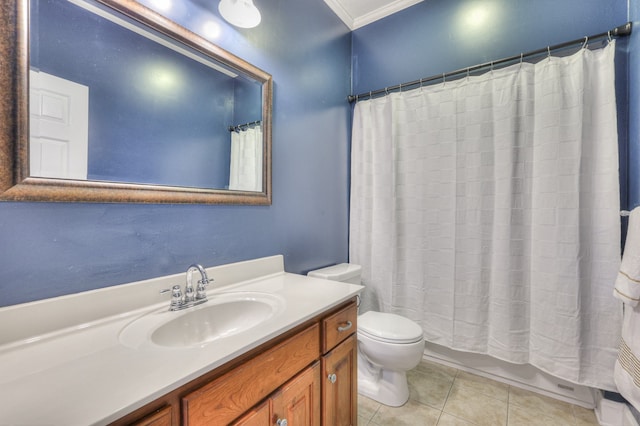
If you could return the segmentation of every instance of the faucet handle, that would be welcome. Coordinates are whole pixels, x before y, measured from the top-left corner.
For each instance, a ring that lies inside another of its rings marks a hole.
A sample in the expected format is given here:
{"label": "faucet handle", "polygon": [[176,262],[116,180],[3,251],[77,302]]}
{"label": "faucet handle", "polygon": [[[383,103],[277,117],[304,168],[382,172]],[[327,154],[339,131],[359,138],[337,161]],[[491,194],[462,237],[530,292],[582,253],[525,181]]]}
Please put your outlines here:
{"label": "faucet handle", "polygon": [[206,288],[209,283],[210,279],[202,279],[204,280],[199,280],[197,286],[195,299],[197,300],[206,299],[207,297],[206,292]]}
{"label": "faucet handle", "polygon": [[170,306],[170,310],[176,310],[180,308],[183,304],[181,287],[179,285],[175,285],[170,289],[164,289],[160,291],[160,294],[164,294],[171,291],[172,295]]}

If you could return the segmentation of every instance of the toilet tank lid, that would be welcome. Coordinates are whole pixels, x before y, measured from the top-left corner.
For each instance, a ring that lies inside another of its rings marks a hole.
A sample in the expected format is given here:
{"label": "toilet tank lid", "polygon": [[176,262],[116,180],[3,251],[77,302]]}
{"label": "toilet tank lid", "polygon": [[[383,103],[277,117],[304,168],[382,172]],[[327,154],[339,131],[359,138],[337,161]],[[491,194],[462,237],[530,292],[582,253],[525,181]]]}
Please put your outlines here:
{"label": "toilet tank lid", "polygon": [[344,263],[339,264],[312,271],[308,272],[307,276],[326,279],[336,281],[344,281],[354,277],[361,273],[361,266],[356,264]]}
{"label": "toilet tank lid", "polygon": [[386,341],[400,343],[410,343],[421,340],[423,336],[423,330],[417,323],[405,317],[390,313],[385,313],[372,311],[368,311],[358,317],[358,330],[376,338]]}

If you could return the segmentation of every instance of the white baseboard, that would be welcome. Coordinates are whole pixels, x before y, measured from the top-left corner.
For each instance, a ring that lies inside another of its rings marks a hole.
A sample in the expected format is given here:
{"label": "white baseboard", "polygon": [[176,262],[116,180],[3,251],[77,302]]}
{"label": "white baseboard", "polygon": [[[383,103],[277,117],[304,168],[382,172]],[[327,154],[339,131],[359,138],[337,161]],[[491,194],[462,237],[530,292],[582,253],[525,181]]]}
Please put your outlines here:
{"label": "white baseboard", "polygon": [[571,383],[548,374],[530,365],[514,364],[486,355],[457,351],[426,341],[424,357],[435,362],[447,365],[501,382],[534,392],[589,409],[594,409],[596,401],[595,389]]}

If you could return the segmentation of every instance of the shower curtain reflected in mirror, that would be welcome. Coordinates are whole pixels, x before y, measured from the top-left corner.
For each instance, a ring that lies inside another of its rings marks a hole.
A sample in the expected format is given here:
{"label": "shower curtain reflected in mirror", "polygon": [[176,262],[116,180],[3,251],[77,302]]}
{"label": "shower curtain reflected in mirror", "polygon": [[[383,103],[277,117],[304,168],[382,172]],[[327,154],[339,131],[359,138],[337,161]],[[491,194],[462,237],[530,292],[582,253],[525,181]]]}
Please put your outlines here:
{"label": "shower curtain reflected in mirror", "polygon": [[458,350],[487,354],[513,363],[528,363],[571,382],[614,391],[613,372],[621,326],[620,304],[610,295],[620,261],[619,179],[614,78],[614,42],[599,50],[582,49],[569,57],[548,57],[535,64],[525,63],[458,80],[357,103],[353,122],[350,231],[350,261],[362,265],[366,290],[362,310],[378,306],[384,311],[401,314],[420,323],[426,340]]}
{"label": "shower curtain reflected in mirror", "polygon": [[263,140],[261,126],[258,125],[241,130],[231,131],[231,153],[230,168],[229,189],[233,190],[254,191],[258,192],[262,191],[262,166],[263,152],[262,148]]}

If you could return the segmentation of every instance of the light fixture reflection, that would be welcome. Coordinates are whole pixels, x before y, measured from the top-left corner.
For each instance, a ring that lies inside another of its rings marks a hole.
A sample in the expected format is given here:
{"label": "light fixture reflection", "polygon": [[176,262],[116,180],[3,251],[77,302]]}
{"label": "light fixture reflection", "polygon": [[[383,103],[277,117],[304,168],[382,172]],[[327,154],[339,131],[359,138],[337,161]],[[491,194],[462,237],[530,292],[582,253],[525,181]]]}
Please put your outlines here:
{"label": "light fixture reflection", "polygon": [[490,16],[488,8],[484,5],[476,5],[467,11],[466,19],[465,19],[467,26],[476,28],[481,27],[486,24]]}
{"label": "light fixture reflection", "polygon": [[225,20],[235,26],[243,28],[252,28],[257,26],[261,20],[261,15],[259,11],[254,5],[252,0],[221,0],[218,7],[220,13]]}
{"label": "light fixture reflection", "polygon": [[202,31],[204,36],[210,39],[218,39],[220,35],[221,31],[220,25],[216,22],[210,21],[208,21],[204,23],[202,27]]}
{"label": "light fixture reflection", "polygon": [[152,71],[149,76],[149,81],[157,90],[166,91],[164,92],[175,90],[178,86],[178,78],[175,73],[170,70],[166,69],[159,68]]}
{"label": "light fixture reflection", "polygon": [[172,6],[172,0],[151,0],[151,4],[155,9],[163,12],[167,12],[171,10]]}

